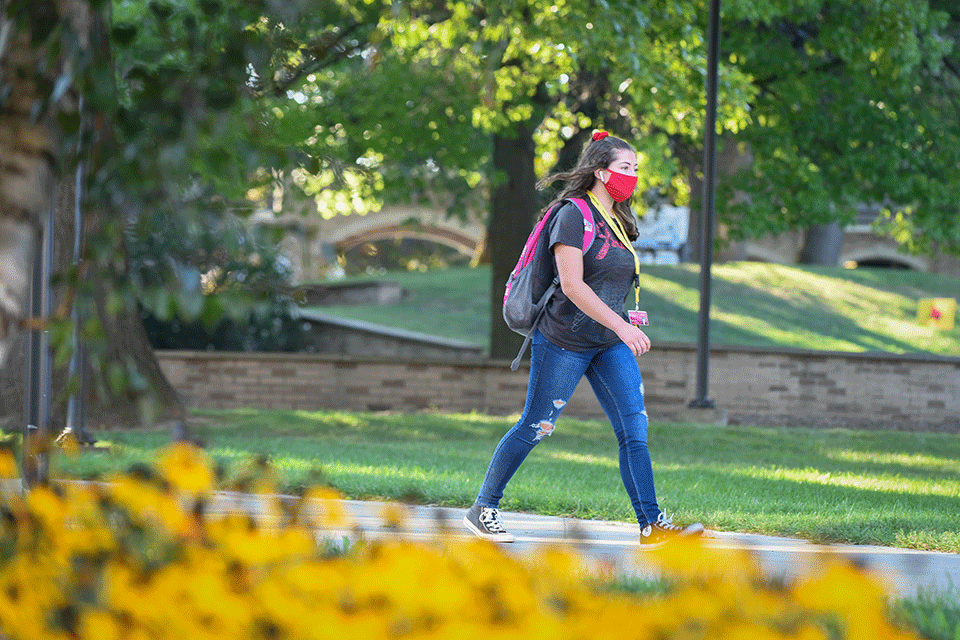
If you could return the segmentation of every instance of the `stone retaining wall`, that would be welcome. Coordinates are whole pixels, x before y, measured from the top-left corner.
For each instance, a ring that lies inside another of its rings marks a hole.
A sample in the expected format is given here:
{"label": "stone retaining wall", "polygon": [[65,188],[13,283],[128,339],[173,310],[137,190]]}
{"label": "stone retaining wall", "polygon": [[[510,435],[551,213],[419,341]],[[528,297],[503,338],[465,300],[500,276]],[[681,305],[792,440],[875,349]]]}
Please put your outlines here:
{"label": "stone retaining wall", "polygon": [[[411,412],[429,409],[504,415],[520,413],[525,399],[528,371],[525,365],[513,373],[508,362],[477,358],[458,361],[357,356],[158,351],[158,357],[165,374],[190,407],[211,408],[337,409]],[[710,353],[708,394],[718,408],[727,412],[732,423],[778,425],[831,426],[960,432],[960,358],[868,354],[716,347]],[[641,358],[648,410],[653,420],[675,418],[696,395],[697,349],[688,345],[660,343],[655,351]],[[565,416],[602,417],[602,412],[587,382],[582,382],[565,410]]]}

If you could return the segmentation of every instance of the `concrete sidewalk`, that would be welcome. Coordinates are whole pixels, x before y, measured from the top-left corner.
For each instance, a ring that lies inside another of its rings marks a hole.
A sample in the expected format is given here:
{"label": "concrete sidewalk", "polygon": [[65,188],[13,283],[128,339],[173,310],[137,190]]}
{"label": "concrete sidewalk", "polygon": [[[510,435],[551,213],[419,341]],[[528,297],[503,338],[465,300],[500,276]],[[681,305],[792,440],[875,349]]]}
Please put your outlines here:
{"label": "concrete sidewalk", "polygon": [[[842,556],[881,576],[891,596],[912,597],[921,591],[943,592],[953,585],[960,587],[960,555],[873,546],[841,545],[819,545],[801,540],[761,535],[708,531],[704,539],[706,544],[715,549],[747,549],[754,554],[766,575],[785,580],[812,572],[825,555]],[[638,540],[638,526],[625,523],[576,519],[508,512],[501,512],[505,527],[518,538],[515,543],[501,545],[509,552],[525,553],[539,546],[566,542],[577,543],[580,550],[588,557],[611,566],[628,575],[654,575],[643,562],[643,549]],[[443,528],[455,537],[472,538],[472,534],[461,524],[465,509],[424,506],[405,506],[407,513],[400,534],[412,539],[431,539]],[[396,535],[397,531],[386,526],[384,516],[387,502],[342,501],[357,525],[354,529],[335,534],[373,539]]]}

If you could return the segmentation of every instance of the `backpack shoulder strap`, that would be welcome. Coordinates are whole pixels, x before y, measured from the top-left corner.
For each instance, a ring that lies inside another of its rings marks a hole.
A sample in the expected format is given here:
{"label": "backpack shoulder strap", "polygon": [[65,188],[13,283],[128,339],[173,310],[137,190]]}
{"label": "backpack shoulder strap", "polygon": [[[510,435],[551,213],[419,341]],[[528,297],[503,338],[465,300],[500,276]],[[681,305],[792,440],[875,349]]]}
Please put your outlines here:
{"label": "backpack shoulder strap", "polygon": [[[512,273],[516,274],[532,260],[542,231],[547,222],[550,215],[559,209],[565,201],[562,201],[546,212],[530,234],[524,246],[517,264]],[[586,253],[595,238],[595,231],[594,218],[590,207],[584,199],[576,198],[566,200],[576,205],[581,212],[584,222],[584,235],[582,247],[582,252]]]}
{"label": "backpack shoulder strap", "polygon": [[585,254],[595,239],[595,227],[593,215],[589,205],[584,199],[578,198],[572,198],[568,200],[576,205],[580,210],[583,216],[584,222],[584,235],[582,248],[582,252]]}

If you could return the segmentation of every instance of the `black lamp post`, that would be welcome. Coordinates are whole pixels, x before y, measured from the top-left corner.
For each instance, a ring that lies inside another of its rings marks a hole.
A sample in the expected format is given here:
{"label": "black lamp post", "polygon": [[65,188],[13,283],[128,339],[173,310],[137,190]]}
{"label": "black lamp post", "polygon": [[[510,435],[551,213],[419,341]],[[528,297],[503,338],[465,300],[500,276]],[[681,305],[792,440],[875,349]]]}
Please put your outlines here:
{"label": "black lamp post", "polygon": [[710,297],[711,293],[711,270],[713,255],[716,179],[717,113],[717,84],[720,43],[720,0],[711,0],[709,17],[706,92],[707,101],[705,119],[703,214],[701,220],[701,252],[700,297],[697,361],[697,387],[695,399],[690,402],[690,408],[713,409],[714,405],[708,394],[709,330]]}

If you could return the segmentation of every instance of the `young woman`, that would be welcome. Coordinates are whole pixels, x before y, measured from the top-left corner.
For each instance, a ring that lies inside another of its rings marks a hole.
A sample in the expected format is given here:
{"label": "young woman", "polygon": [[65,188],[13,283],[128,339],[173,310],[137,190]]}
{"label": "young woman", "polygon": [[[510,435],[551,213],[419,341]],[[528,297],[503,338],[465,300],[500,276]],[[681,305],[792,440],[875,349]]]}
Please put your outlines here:
{"label": "young woman", "polygon": [[682,528],[672,524],[658,506],[650,457],[647,446],[647,416],[642,379],[636,357],[650,351],[651,341],[623,310],[627,294],[638,286],[639,262],[630,242],[638,237],[636,222],[628,203],[637,183],[637,154],[627,142],[597,131],[584,149],[575,169],[544,178],[538,189],[559,179],[566,183],[559,196],[546,210],[571,197],[587,200],[594,216],[595,239],[586,252],[582,251],[585,220],[577,206],[568,202],[552,213],[540,241],[548,240],[560,286],[549,302],[545,314],[533,334],[529,385],[524,411],[516,425],[501,439],[493,454],[476,501],[464,518],[465,525],[479,537],[510,543],[515,539],[504,527],[498,509],[505,487],[531,450],[555,429],[556,421],[582,377],[586,376],[611,423],[618,441],[620,474],[640,525],[642,543],[658,543],[671,537],[701,535],[704,529],[699,522]]}

